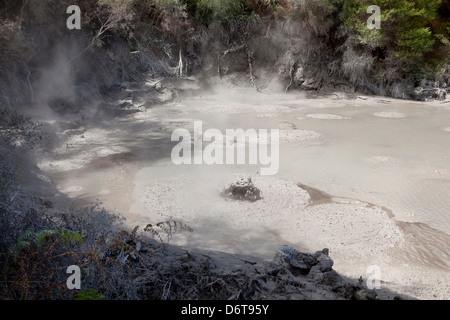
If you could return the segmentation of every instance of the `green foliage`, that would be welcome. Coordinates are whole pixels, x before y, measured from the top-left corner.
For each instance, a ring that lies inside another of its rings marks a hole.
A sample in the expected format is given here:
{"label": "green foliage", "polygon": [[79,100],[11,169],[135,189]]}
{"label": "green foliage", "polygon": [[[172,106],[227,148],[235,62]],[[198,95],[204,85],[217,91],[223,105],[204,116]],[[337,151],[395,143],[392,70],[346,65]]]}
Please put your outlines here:
{"label": "green foliage", "polygon": [[32,230],[28,230],[19,237],[14,245],[10,250],[12,254],[19,255],[22,250],[30,247],[35,246],[39,249],[50,239],[58,238],[60,240],[65,244],[70,244],[72,241],[76,243],[82,243],[83,239],[79,233],[63,228],[58,229],[49,229],[43,230],[36,232]]}
{"label": "green foliage", "polygon": [[94,289],[90,289],[86,291],[80,291],[75,295],[74,300],[105,300],[106,298],[106,297]]}
{"label": "green foliage", "polygon": [[397,43],[397,49],[394,54],[403,61],[408,61],[413,62],[419,61],[423,56],[426,52],[431,52],[435,44],[435,40],[432,36],[430,29],[426,27],[421,28],[417,28],[409,30],[399,33]]}
{"label": "green foliage", "polygon": [[[423,79],[433,80],[440,75],[444,76],[450,62],[450,0],[288,0],[289,5],[285,8],[291,20],[298,23],[305,33],[327,50],[327,55],[320,55],[324,61],[331,59],[340,60],[339,67],[343,75],[351,81],[356,87],[365,89],[374,94],[379,93],[395,83],[401,82],[406,86],[412,87],[418,84]],[[380,7],[381,13],[381,29],[369,29],[367,23],[372,14],[367,12],[368,7],[374,5]]]}
{"label": "green foliage", "polygon": [[[342,29],[344,34],[348,35],[352,40],[371,49],[382,47],[388,48],[399,61],[405,64],[419,64],[424,60],[425,56],[434,50],[437,41],[430,26],[439,17],[438,10],[442,4],[442,0],[366,0],[362,1],[356,0],[340,0],[341,10]],[[366,25],[366,21],[370,15],[366,13],[366,9],[371,5],[376,5],[380,7],[381,11],[381,29],[377,30],[369,30]]]}

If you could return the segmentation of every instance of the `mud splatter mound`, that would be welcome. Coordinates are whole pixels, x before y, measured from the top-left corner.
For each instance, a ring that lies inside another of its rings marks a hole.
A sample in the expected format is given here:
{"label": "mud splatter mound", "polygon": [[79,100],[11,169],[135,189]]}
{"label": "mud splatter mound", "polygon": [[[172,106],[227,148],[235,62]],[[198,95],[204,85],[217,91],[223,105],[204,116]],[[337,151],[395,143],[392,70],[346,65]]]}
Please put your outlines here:
{"label": "mud splatter mound", "polygon": [[244,201],[254,202],[261,199],[261,191],[256,187],[254,185],[250,176],[246,179],[242,178],[236,182],[231,184],[222,191],[221,194],[224,198],[229,199],[235,200]]}
{"label": "mud splatter mound", "polygon": [[398,119],[405,118],[408,116],[402,113],[394,112],[378,112],[374,114],[374,115],[378,117],[385,118]]}

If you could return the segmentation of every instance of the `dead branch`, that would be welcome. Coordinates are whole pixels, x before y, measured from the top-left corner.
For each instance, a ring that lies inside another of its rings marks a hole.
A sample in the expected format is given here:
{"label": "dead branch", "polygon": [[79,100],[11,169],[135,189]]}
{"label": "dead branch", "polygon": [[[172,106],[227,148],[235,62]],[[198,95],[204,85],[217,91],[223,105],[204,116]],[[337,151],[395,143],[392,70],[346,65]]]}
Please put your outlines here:
{"label": "dead branch", "polygon": [[176,69],[176,75],[178,78],[182,78],[183,76],[183,65],[182,52],[180,48],[179,53],[179,61],[178,65]]}
{"label": "dead branch", "polygon": [[221,78],[220,65],[220,50],[217,55],[218,62],[217,63],[217,74],[219,78]]}
{"label": "dead branch", "polygon": [[252,63],[252,59],[254,59],[252,53],[249,49],[247,44],[245,44],[245,50],[247,54],[249,69],[250,83],[251,81],[252,85],[256,86],[255,81],[256,78],[255,77],[253,73]]}
{"label": "dead branch", "polygon": [[242,50],[247,50],[247,44],[245,44],[235,47],[229,49],[224,51],[223,55],[224,57],[230,53],[232,53]]}
{"label": "dead branch", "polygon": [[289,92],[288,91],[292,85],[293,81],[295,68],[296,62],[295,62],[291,65],[289,73],[290,78],[290,82],[288,86],[286,87],[285,92]]}
{"label": "dead branch", "polygon": [[28,69],[27,71],[27,81],[29,86],[31,98],[31,102],[34,102],[34,91],[32,85],[30,81],[30,77],[31,73]]}
{"label": "dead branch", "polygon": [[98,31],[91,41],[88,46],[81,51],[68,62],[71,63],[83,54],[93,46],[98,43],[98,42],[107,31],[116,27],[120,25],[122,20],[128,18],[126,12],[126,6],[122,6],[118,8],[113,10],[111,9],[105,22],[103,22],[97,11],[96,15],[99,22],[100,21],[101,25]]}
{"label": "dead branch", "polygon": [[169,298],[170,294],[171,287],[172,283],[172,281],[170,278],[165,284],[163,289],[163,293],[161,299],[162,300],[167,300]]}
{"label": "dead branch", "polygon": [[25,8],[28,4],[29,0],[25,0],[22,5],[20,11],[19,20],[18,25],[19,23],[19,27],[20,31],[22,29],[23,13]]}

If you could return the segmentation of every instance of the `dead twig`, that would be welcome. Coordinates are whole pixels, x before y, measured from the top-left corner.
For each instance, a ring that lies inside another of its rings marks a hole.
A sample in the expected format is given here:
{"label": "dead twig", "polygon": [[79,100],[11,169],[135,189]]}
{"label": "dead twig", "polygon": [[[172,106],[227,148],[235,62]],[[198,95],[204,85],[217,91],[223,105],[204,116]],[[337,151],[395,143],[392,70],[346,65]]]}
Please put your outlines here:
{"label": "dead twig", "polygon": [[245,44],[245,50],[247,54],[249,69],[250,83],[251,81],[252,85],[256,86],[255,81],[256,78],[255,77],[253,73],[252,60],[253,58],[254,60],[252,52],[250,51],[247,44]]}
{"label": "dead twig", "polygon": [[290,82],[286,88],[285,91],[287,93],[291,86],[292,86],[294,78],[294,74],[296,63],[295,61],[291,66],[289,71],[290,81]]}
{"label": "dead twig", "polygon": [[162,300],[168,300],[168,299],[170,295],[172,280],[173,279],[169,279],[165,284],[163,288],[163,293],[161,299]]}
{"label": "dead twig", "polygon": [[234,47],[224,51],[223,54],[224,57],[230,53],[236,52],[242,50],[246,50],[248,49],[246,44],[242,44],[242,45]]}

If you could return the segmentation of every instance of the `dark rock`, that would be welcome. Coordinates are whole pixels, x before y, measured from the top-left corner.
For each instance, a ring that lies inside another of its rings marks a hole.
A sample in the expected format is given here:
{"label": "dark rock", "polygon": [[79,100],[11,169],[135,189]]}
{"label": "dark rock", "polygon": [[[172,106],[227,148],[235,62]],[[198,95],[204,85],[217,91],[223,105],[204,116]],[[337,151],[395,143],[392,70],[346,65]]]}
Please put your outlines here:
{"label": "dark rock", "polygon": [[308,278],[318,283],[320,283],[322,282],[324,278],[324,274],[323,273],[318,265],[316,265],[311,268],[308,274]]}
{"label": "dark rock", "polygon": [[415,99],[422,101],[426,101],[437,100],[443,101],[447,98],[447,93],[446,89],[436,88],[437,87],[432,88],[428,87],[426,88],[417,88],[414,93],[415,95]]}
{"label": "dark rock", "polygon": [[297,251],[296,249],[290,246],[285,245],[278,250],[274,258],[273,264],[278,265],[284,265],[294,276],[303,275],[307,275],[313,266],[317,264],[317,262],[313,255]]}
{"label": "dark rock", "polygon": [[332,265],[333,267],[334,262],[328,255],[328,249],[324,249],[324,250],[316,252],[314,255],[314,257],[316,260],[317,264],[319,267],[321,272],[327,272],[332,270]]}
{"label": "dark rock", "polygon": [[332,267],[335,262],[328,256],[329,250],[326,248],[321,251],[317,251],[314,255],[300,252],[293,247],[285,245],[278,250],[272,263],[279,266],[285,266],[294,276],[303,275],[309,275],[310,271],[311,273],[310,277],[322,280],[324,277],[319,273],[326,273],[332,271]]}
{"label": "dark rock", "polygon": [[[268,275],[274,276],[278,278],[282,278],[288,275],[292,281],[305,281],[318,287],[328,291],[335,299],[360,300],[373,300],[377,299],[377,292],[364,288],[361,283],[354,282],[344,278],[332,269],[333,261],[328,255],[330,251],[326,248],[313,254],[304,253],[300,252],[291,246],[286,245],[278,249],[268,271]],[[293,280],[292,276],[297,277]]]}
{"label": "dark rock", "polygon": [[268,275],[276,277],[280,273],[281,269],[279,268],[272,268],[274,269],[269,269],[267,272]]}

